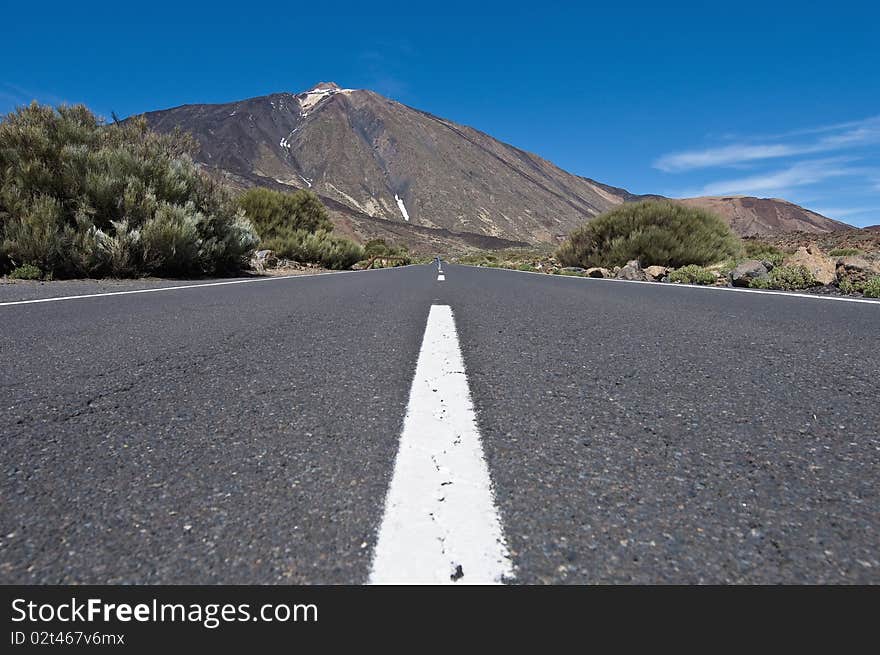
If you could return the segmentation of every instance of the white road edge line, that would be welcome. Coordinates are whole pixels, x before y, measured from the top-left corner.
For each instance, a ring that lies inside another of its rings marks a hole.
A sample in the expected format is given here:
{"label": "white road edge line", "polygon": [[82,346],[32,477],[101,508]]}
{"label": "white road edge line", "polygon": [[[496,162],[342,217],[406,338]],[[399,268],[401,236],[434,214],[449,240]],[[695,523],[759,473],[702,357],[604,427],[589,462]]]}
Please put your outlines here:
{"label": "white road edge line", "polygon": [[[8,306],[43,303],[111,296],[138,294],[220,286],[292,279],[304,279],[330,275],[339,275],[376,272],[394,270],[394,269],[378,269],[363,271],[338,271],[312,274],[279,276],[225,281],[154,288],[66,296],[14,301],[0,302],[0,307]],[[396,269],[405,268],[413,265],[396,267]]]}
{"label": "white road edge line", "polygon": [[513,570],[499,515],[496,508],[488,469],[484,457],[451,308],[447,305],[433,305],[430,310],[409,398],[408,406],[369,577],[369,584],[499,584],[513,578]]}
{"label": "white road edge line", "polygon": [[473,268],[502,271],[535,275],[555,279],[563,279],[586,280],[594,282],[641,284],[664,288],[684,288],[697,289],[709,291],[738,292],[756,295],[777,295],[787,297],[804,298],[818,300],[836,301],[869,304],[880,306],[880,301],[860,298],[852,298],[769,290],[763,290],[734,287],[717,287],[713,286],[675,283],[667,283],[609,278],[593,278],[570,275],[554,275],[531,271],[520,271],[513,269],[477,266],[466,264],[457,265]]}

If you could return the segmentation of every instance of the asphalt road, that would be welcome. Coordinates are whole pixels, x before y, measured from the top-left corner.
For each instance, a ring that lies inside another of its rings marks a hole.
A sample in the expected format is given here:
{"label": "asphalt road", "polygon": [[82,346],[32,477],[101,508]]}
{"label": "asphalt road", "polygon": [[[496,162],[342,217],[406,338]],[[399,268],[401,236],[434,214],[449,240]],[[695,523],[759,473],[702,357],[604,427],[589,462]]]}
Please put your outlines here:
{"label": "asphalt road", "polygon": [[0,307],[0,433],[3,439],[0,490],[0,583],[362,583],[367,580],[430,305],[452,307],[482,443],[517,583],[880,582],[880,304],[566,278],[445,265],[445,282],[428,266]]}

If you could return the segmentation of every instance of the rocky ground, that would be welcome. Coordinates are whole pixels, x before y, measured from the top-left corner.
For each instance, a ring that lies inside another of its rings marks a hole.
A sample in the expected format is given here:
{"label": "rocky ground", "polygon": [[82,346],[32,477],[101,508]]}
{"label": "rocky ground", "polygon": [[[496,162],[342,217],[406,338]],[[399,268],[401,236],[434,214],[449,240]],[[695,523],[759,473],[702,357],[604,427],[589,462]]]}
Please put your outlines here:
{"label": "rocky ground", "polygon": [[857,249],[867,258],[875,261],[880,260],[880,229],[874,228],[843,230],[831,232],[824,234],[813,234],[801,232],[782,233],[777,235],[761,237],[761,241],[786,251],[792,252],[798,248],[816,245],[823,251],[831,253],[836,250],[843,249]]}
{"label": "rocky ground", "polygon": [[880,233],[854,229],[840,234],[818,235],[795,233],[759,241],[745,239],[747,252],[758,252],[754,256],[723,262],[709,266],[688,266],[677,269],[634,260],[621,267],[605,268],[562,267],[551,252],[539,250],[514,250],[487,252],[457,258],[459,263],[552,274],[666,283],[681,283],[785,290],[820,294],[875,298],[880,296]]}

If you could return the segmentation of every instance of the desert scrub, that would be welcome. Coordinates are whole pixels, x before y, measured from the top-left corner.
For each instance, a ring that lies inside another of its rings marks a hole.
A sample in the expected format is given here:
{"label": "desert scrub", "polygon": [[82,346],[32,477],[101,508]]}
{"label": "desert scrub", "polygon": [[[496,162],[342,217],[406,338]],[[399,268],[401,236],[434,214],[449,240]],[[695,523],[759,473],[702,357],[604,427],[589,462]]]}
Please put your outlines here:
{"label": "desert scrub", "polygon": [[494,267],[498,267],[497,257],[493,255],[488,255],[484,253],[471,253],[457,258],[456,262],[460,264],[485,267],[485,266]]}
{"label": "desert scrub", "polygon": [[314,263],[326,268],[342,270],[350,267],[365,257],[364,248],[349,239],[331,234],[333,226],[325,207],[314,193],[306,190],[298,190],[292,193],[285,193],[263,188],[252,188],[238,196],[236,203],[255,227],[260,237],[262,247],[274,251],[277,256],[305,263]]}
{"label": "desert scrub", "polygon": [[779,266],[770,271],[766,278],[757,278],[752,280],[748,285],[752,288],[760,289],[793,290],[804,289],[820,285],[805,266],[800,265],[798,266]]}
{"label": "desert scrub", "polygon": [[413,261],[405,245],[397,245],[389,244],[383,239],[373,239],[364,244],[364,256],[367,258],[390,258],[391,266],[396,266],[407,265]]}
{"label": "desert scrub", "polygon": [[691,264],[674,270],[669,275],[669,281],[675,283],[679,283],[705,285],[710,285],[714,283],[716,279],[715,275],[709,270],[700,266]]}
{"label": "desert scrub", "polygon": [[36,266],[30,264],[27,264],[14,268],[9,275],[9,279],[30,280],[38,280],[42,278],[42,271]]}
{"label": "desert scrub", "polygon": [[861,292],[865,297],[874,298],[880,298],[880,276],[875,276],[863,282],[855,282],[845,279],[839,283],[839,290],[848,294]]}
{"label": "desert scrub", "polygon": [[526,272],[536,272],[538,269],[530,263],[522,263],[515,266],[515,270]]}
{"label": "desert scrub", "polygon": [[83,106],[62,106],[56,109],[35,103],[17,109],[0,120],[0,272],[25,264],[36,266],[47,276],[63,277],[80,276],[197,275],[230,272],[244,267],[259,238],[223,188],[197,168],[189,156],[197,146],[193,139],[181,133],[159,134],[150,130],[142,117],[106,125]]}
{"label": "desert scrub", "polygon": [[864,254],[862,250],[855,248],[835,248],[828,252],[829,256],[835,257],[852,256]]}
{"label": "desert scrub", "polygon": [[236,197],[236,202],[253,224],[262,238],[269,239],[287,235],[297,231],[316,232],[320,230],[330,231],[333,227],[325,207],[315,193],[305,190],[298,190],[291,193],[286,193],[263,188],[251,188]]}
{"label": "desert scrub", "polygon": [[[781,265],[786,253],[782,250],[770,244],[753,239],[743,239],[744,255],[746,259],[752,259],[764,261],[768,261],[775,266]],[[735,267],[740,262],[736,260],[731,268]]]}
{"label": "desert scrub", "polygon": [[567,240],[557,251],[556,256],[562,266],[603,267],[623,266],[628,261],[636,259],[658,265],[679,267],[691,264],[705,265],[741,255],[742,243],[722,218],[708,211],[669,201],[644,201],[624,204],[596,217],[572,232]]}
{"label": "desert scrub", "polygon": [[517,269],[523,264],[533,265],[533,262],[546,260],[552,252],[549,247],[541,248],[512,248],[487,251],[475,251],[453,258],[454,262],[468,265]]}
{"label": "desert scrub", "polygon": [[298,230],[283,236],[277,236],[261,242],[264,248],[274,251],[280,257],[306,263],[314,263],[326,268],[341,270],[347,269],[359,261],[364,259],[364,249],[359,245],[348,239],[336,236],[325,230],[319,230],[315,232],[309,232],[305,230]]}

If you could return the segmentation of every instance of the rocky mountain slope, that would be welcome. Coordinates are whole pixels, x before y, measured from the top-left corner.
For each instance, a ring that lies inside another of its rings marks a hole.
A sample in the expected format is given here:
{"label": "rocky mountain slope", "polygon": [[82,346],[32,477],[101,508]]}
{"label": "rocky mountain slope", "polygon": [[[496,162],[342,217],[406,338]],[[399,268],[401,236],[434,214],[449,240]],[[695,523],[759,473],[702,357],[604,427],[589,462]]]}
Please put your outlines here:
{"label": "rocky mountain slope", "polygon": [[[554,243],[582,222],[616,205],[644,197],[567,172],[540,157],[501,142],[481,132],[403,105],[368,90],[343,89],[332,83],[323,83],[301,94],[280,93],[226,104],[184,106],[145,114],[151,126],[163,132],[178,127],[193,134],[202,146],[196,159],[240,186],[256,184],[284,188],[310,188],[326,200],[337,223],[359,224],[361,232],[377,231],[376,220],[398,224],[396,230],[413,239],[426,229],[437,231],[437,235],[467,233],[475,237],[495,237],[499,244],[514,242]],[[831,231],[843,225],[785,201],[742,198],[700,198],[685,201],[715,209],[730,220],[735,229],[746,235],[784,230]]]}
{"label": "rocky mountain slope", "polygon": [[808,232],[820,234],[839,230],[852,229],[849,225],[826,217],[784,200],[738,196],[721,196],[717,197],[699,197],[680,200],[685,204],[701,207],[716,212],[726,219],[737,233],[743,236],[754,236],[772,234],[782,232]]}

